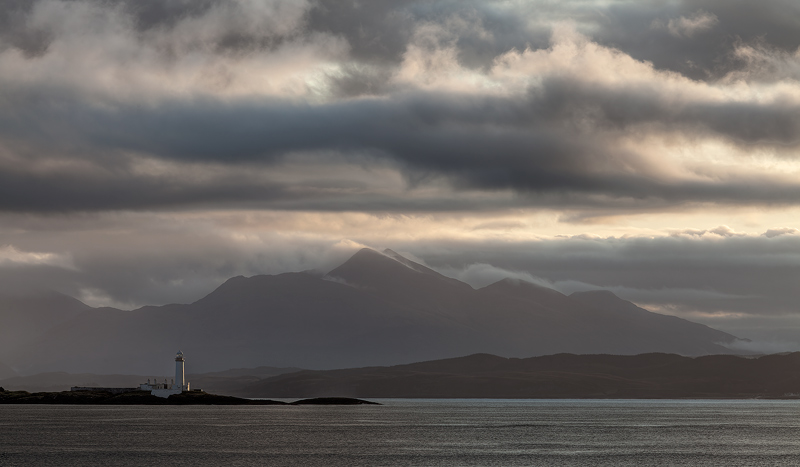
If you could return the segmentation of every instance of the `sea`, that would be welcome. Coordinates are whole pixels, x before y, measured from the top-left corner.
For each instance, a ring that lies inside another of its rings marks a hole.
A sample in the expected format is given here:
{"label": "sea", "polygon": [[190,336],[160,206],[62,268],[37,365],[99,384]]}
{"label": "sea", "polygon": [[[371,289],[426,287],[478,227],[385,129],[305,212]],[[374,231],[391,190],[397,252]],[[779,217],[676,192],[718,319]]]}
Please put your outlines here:
{"label": "sea", "polygon": [[0,466],[444,466],[699,466],[800,466],[800,401],[748,400],[461,400],[375,399],[381,406],[130,406],[0,405]]}

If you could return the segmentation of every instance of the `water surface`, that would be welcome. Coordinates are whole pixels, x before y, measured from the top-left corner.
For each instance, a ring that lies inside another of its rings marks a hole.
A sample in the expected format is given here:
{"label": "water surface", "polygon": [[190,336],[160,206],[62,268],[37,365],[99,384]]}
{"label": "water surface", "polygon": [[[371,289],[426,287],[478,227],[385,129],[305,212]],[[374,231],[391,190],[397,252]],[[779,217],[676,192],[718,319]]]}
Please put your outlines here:
{"label": "water surface", "polygon": [[146,465],[196,466],[200,465],[353,466],[405,466],[620,465],[625,466],[668,465],[771,466],[800,464],[800,401],[629,401],[543,400],[416,400],[388,399],[383,406],[64,406],[0,405],[0,466],[99,465],[109,466]]}

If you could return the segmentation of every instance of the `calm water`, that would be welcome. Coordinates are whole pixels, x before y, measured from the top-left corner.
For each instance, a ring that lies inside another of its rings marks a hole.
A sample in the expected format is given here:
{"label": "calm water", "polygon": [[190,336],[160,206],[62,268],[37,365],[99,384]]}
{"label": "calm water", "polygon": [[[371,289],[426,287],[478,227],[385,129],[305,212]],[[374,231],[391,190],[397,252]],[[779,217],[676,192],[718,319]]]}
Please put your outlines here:
{"label": "calm water", "polygon": [[216,407],[212,406],[166,407],[0,406],[0,466],[54,465],[240,466],[245,465],[332,466],[429,465],[444,466],[577,465],[704,465],[737,466],[800,464],[800,401],[577,401],[383,400],[384,406],[326,407]]}

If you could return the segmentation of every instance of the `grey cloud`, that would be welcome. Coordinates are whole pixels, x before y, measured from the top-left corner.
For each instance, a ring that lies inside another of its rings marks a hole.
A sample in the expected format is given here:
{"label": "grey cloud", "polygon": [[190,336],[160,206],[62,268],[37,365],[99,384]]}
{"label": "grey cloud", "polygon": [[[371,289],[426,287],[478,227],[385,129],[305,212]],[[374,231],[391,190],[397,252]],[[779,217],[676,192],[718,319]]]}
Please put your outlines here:
{"label": "grey cloud", "polygon": [[43,265],[21,265],[0,263],[0,293],[19,293],[55,290],[86,301],[92,305],[111,305],[129,309],[145,305],[192,302],[208,294],[226,280],[237,275],[275,274],[313,269],[329,270],[337,266],[358,249],[336,239],[258,231],[247,240],[238,239],[227,229],[189,220],[176,223],[174,218],[145,215],[81,215],[59,218],[45,217],[33,222],[18,221],[20,228],[2,234],[3,240],[23,251],[69,251],[74,261],[75,269]]}
{"label": "grey cloud", "polygon": [[174,60],[178,54],[200,51],[221,55],[230,54],[237,55],[273,49],[303,31],[285,26],[302,16],[308,5],[301,1],[296,2],[281,0],[258,2],[242,2],[235,0],[60,0],[51,2],[44,0],[25,1],[5,0],[0,6],[0,50],[10,47],[18,49],[30,59],[47,54],[52,43],[59,38],[61,24],[52,15],[62,16],[67,24],[71,15],[83,16],[87,24],[72,27],[91,29],[102,27],[99,23],[120,21],[113,26],[131,28],[138,42],[151,45],[160,55],[165,64]]}
{"label": "grey cloud", "polygon": [[[736,45],[741,42],[750,43],[762,40],[781,51],[795,51],[800,44],[800,37],[797,33],[800,22],[800,6],[792,0],[771,0],[763,2],[733,2],[722,0],[686,0],[679,2],[659,2],[653,1],[625,3],[611,3],[607,10],[600,12],[591,22],[599,26],[592,36],[601,43],[618,48],[638,59],[652,61],[657,68],[676,71],[696,79],[716,79],[745,65],[732,54]],[[699,35],[691,37],[681,34],[672,34],[668,28],[652,27],[654,22],[667,26],[671,20],[676,27],[682,18],[691,18],[700,12],[717,17],[716,24]]]}
{"label": "grey cloud", "polygon": [[[456,38],[460,62],[471,67],[486,67],[499,55],[512,49],[547,48],[551,22],[569,20],[576,21],[589,36],[602,44],[618,48],[638,59],[652,61],[658,68],[677,71],[697,79],[713,79],[746,65],[732,53],[737,43],[762,42],[780,51],[794,52],[799,45],[800,8],[793,0],[771,0],[756,2],[733,2],[722,0],[686,0],[679,2],[644,1],[640,2],[611,2],[599,5],[581,1],[514,3],[495,1],[451,1],[424,2],[416,0],[334,1],[318,0],[310,5],[303,18],[304,34],[324,33],[345,39],[356,62],[393,66],[401,60],[416,27],[423,22],[442,22],[455,17],[471,19],[486,33],[481,35],[472,28],[464,29]],[[179,0],[64,0],[70,3],[86,2],[108,8],[119,8],[131,17],[136,28],[142,32],[175,27],[181,20],[201,17],[214,8],[231,7],[235,2],[219,0],[201,0],[190,2]],[[25,27],[25,17],[38,2],[18,0],[5,0],[0,7],[0,39],[32,56],[45,53],[52,36],[48,31]],[[219,52],[257,50],[271,47],[282,40],[266,27],[256,32],[239,28],[214,38]]]}
{"label": "grey cloud", "polygon": [[508,8],[508,4],[500,1],[464,0],[459,1],[449,0],[430,2],[415,0],[378,0],[366,2],[354,0],[339,2],[320,1],[308,12],[308,30],[322,32],[345,38],[350,45],[353,58],[359,62],[395,65],[399,63],[412,38],[415,27],[424,22],[444,22],[452,17],[474,22],[486,35],[473,28],[463,28],[455,39],[461,63],[470,67],[486,67],[499,55],[512,49],[537,48],[548,47],[550,32],[549,27],[531,27],[525,23],[529,15],[551,15],[552,5],[517,5],[513,8]]}
{"label": "grey cloud", "polygon": [[798,232],[798,229],[792,228],[778,228],[774,229],[768,229],[763,235],[769,238],[776,237],[782,235],[794,234]]}
{"label": "grey cloud", "polygon": [[319,2],[308,13],[308,29],[328,33],[345,38],[350,45],[353,57],[359,61],[385,63],[396,63],[400,61],[413,30],[414,18],[403,10],[420,2],[414,0],[380,0],[364,2],[356,0],[347,0],[339,2]]}
{"label": "grey cloud", "polygon": [[679,19],[670,19],[666,26],[673,35],[689,37],[712,28],[718,23],[718,19],[715,15],[699,11],[688,17],[681,16]]}
{"label": "grey cloud", "polygon": [[[303,34],[323,33],[346,39],[350,46],[351,56],[356,62],[389,65],[399,64],[417,24],[427,21],[441,21],[454,16],[472,16],[491,32],[490,36],[475,35],[466,30],[457,38],[463,63],[473,66],[486,66],[499,54],[514,48],[523,48],[532,44],[542,48],[548,44],[549,32],[547,28],[531,33],[525,25],[518,10],[495,8],[503,2],[463,1],[426,2],[417,0],[333,1],[319,0],[310,4],[303,21]],[[237,9],[236,1],[214,0],[183,1],[179,0],[61,0],[67,3],[84,3],[106,8],[116,8],[129,16],[137,30],[142,33],[173,28],[182,21],[200,18],[217,8]],[[25,24],[37,1],[5,0],[0,6],[0,39],[32,56],[45,53],[54,36],[47,31]],[[216,37],[214,45],[219,52],[243,52],[268,49],[283,39],[267,27],[255,31],[231,28],[227,33]],[[211,44],[199,44],[205,48]]]}
{"label": "grey cloud", "polygon": [[695,229],[682,229],[678,230],[672,230],[669,232],[671,236],[675,236],[686,235],[693,236],[697,237],[702,236],[707,232],[707,230]]}
{"label": "grey cloud", "polygon": [[36,3],[28,0],[1,0],[0,5],[0,51],[10,47],[18,49],[29,59],[46,53],[53,38],[51,32],[45,29],[28,27],[27,22],[28,16]]}
{"label": "grey cloud", "polygon": [[714,234],[724,237],[743,236],[747,234],[742,233],[738,233],[734,231],[734,230],[727,226],[723,225],[710,230],[708,231]]}
{"label": "grey cloud", "polygon": [[184,206],[207,206],[226,205],[251,202],[257,200],[264,202],[303,198],[300,190],[290,190],[285,185],[252,183],[243,186],[240,178],[231,179],[219,176],[216,180],[200,184],[187,180],[177,180],[172,177],[154,177],[125,174],[102,177],[97,177],[77,171],[65,171],[37,174],[8,171],[0,171],[0,209],[7,211],[80,211],[161,208]]}
{"label": "grey cloud", "polygon": [[[686,103],[677,107],[655,89],[607,89],[567,79],[550,79],[524,99],[439,93],[397,92],[378,99],[349,100],[313,105],[273,99],[239,101],[193,100],[167,101],[156,107],[125,104],[108,109],[56,97],[62,105],[53,105],[53,99],[12,97],[15,104],[0,114],[0,133],[8,140],[36,141],[43,133],[54,135],[49,143],[37,142],[39,154],[67,154],[72,143],[74,156],[105,168],[98,172],[36,172],[25,166],[0,168],[6,210],[44,209],[65,210],[166,207],[193,204],[227,205],[250,201],[278,207],[282,201],[293,207],[319,209],[354,209],[345,199],[337,206],[315,199],[316,187],[287,187],[220,174],[201,184],[189,179],[139,175],[125,167],[133,152],[175,161],[226,165],[283,163],[290,154],[305,152],[331,153],[369,165],[385,159],[405,172],[410,183],[443,178],[459,189],[515,190],[523,195],[522,204],[592,206],[591,195],[606,196],[608,205],[623,209],[627,199],[638,200],[643,206],[660,207],[691,202],[754,203],[795,203],[800,193],[800,185],[741,175],[706,182],[662,179],[645,156],[614,146],[613,135],[636,131],[646,125],[656,125],[662,131],[676,131],[688,135],[717,135],[742,145],[775,145],[795,147],[800,129],[800,113],[791,105],[724,104]],[[396,199],[397,207],[428,210]],[[589,128],[576,131],[578,123]],[[438,210],[448,207],[434,202]]]}
{"label": "grey cloud", "polygon": [[[404,52],[414,26],[422,21],[440,21],[453,16],[472,16],[489,35],[464,34],[458,38],[459,59],[467,66],[488,66],[497,55],[512,49],[547,48],[552,21],[576,21],[585,33],[602,44],[620,49],[638,59],[653,62],[657,68],[676,71],[696,79],[714,79],[746,65],[732,54],[737,44],[762,41],[778,50],[792,52],[800,45],[797,31],[800,26],[800,8],[793,0],[770,0],[754,3],[719,0],[686,0],[678,2],[651,1],[609,2],[605,4],[578,1],[517,3],[510,9],[508,3],[491,1],[450,1],[428,2],[411,1],[339,2],[320,2],[309,13],[309,28],[345,37],[351,45],[355,59],[371,62],[397,63]],[[652,26],[662,24],[663,28]]]}
{"label": "grey cloud", "polygon": [[335,73],[332,73],[327,76],[331,88],[331,92],[337,96],[344,98],[382,95],[392,91],[392,87],[389,83],[392,75],[392,71],[383,67],[375,68],[371,68],[350,64]]}

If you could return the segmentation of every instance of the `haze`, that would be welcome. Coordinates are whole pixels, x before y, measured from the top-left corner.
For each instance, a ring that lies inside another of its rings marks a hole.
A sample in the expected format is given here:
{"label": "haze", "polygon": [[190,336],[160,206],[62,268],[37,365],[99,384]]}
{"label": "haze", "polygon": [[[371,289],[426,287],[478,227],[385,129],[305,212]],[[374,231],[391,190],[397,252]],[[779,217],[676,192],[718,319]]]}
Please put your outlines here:
{"label": "haze", "polygon": [[649,310],[689,319],[750,340],[750,351],[799,350],[800,206],[800,3],[792,0],[732,1],[545,1],[11,0],[0,3],[0,293],[56,290],[94,306],[134,307],[197,301],[231,277],[309,270],[330,271],[364,247],[389,248],[444,275],[481,287],[506,277],[519,278],[568,293],[604,288]]}

